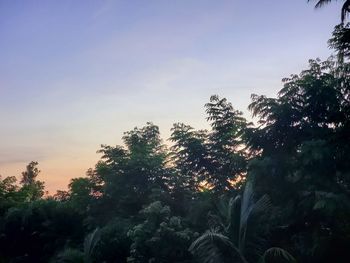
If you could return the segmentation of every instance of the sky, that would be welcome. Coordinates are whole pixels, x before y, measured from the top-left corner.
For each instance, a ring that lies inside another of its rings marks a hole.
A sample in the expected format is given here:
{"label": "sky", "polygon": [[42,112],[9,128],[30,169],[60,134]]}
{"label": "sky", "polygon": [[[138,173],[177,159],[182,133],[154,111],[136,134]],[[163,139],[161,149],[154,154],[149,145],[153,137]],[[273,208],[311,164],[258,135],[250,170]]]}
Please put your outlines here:
{"label": "sky", "polygon": [[0,173],[3,177],[20,175],[30,161],[38,161],[41,172],[38,179],[45,181],[46,189],[52,194],[58,189],[65,189],[71,178],[84,176],[87,169],[94,166],[100,157],[96,152],[101,144],[114,145],[120,144],[124,132],[145,125],[148,120],[159,126],[165,143],[173,123],[183,122],[199,129],[207,127],[204,105],[212,94],[217,94],[228,99],[236,109],[243,111],[247,119],[251,117],[247,109],[252,93],[273,96],[282,88],[281,79],[306,68],[308,59],[318,57],[325,60],[331,53],[327,44],[334,26],[340,22],[340,3],[331,4],[322,9],[315,10],[306,0],[149,0],[62,0],[58,1],[10,0],[0,0]]}

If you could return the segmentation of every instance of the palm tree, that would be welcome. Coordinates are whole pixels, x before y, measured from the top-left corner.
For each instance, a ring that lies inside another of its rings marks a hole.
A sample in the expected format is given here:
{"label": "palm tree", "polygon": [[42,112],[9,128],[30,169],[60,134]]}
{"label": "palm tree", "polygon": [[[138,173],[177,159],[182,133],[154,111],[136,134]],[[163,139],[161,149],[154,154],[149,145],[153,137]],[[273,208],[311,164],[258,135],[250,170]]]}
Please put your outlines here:
{"label": "palm tree", "polygon": [[54,263],[92,263],[92,255],[95,248],[100,239],[101,235],[101,231],[97,227],[93,232],[87,235],[84,241],[84,250],[82,251],[78,249],[70,248],[65,249],[65,250],[58,254],[57,258],[51,262]]}
{"label": "palm tree", "polygon": [[261,230],[265,227],[261,223],[263,222],[262,218],[272,207],[269,197],[266,195],[262,196],[258,201],[254,202],[253,195],[253,188],[251,183],[247,182],[242,198],[239,194],[236,198],[231,198],[225,209],[219,209],[221,216],[210,216],[216,226],[207,231],[193,242],[189,249],[191,253],[200,258],[202,263],[229,262],[249,263],[250,258],[258,259],[262,262],[270,262],[274,260],[286,262],[295,262],[295,259],[286,251],[280,248],[275,247],[268,249],[264,252],[263,247],[265,240],[264,235]]}
{"label": "palm tree", "polygon": [[[345,0],[345,1],[342,7],[341,12],[341,23],[343,24],[345,21],[346,16],[350,11],[350,0]],[[333,1],[331,0],[317,0],[317,2],[315,6],[315,8],[320,8],[329,3]],[[313,0],[308,0],[308,2],[312,1]]]}

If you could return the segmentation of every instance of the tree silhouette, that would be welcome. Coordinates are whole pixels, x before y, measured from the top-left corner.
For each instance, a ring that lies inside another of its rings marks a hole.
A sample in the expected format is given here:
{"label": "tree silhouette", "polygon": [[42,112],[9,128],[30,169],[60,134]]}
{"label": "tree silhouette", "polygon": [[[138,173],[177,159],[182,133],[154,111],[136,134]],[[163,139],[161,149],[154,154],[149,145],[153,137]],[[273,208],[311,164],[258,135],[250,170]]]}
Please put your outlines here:
{"label": "tree silhouette", "polygon": [[38,162],[31,161],[28,165],[27,164],[26,171],[22,172],[22,177],[20,183],[22,184],[22,188],[20,190],[23,194],[23,198],[28,201],[32,201],[40,199],[44,194],[44,182],[37,180],[36,179],[40,172],[40,171],[37,166],[38,166]]}
{"label": "tree silhouette", "polygon": [[[350,11],[350,0],[345,0],[343,5],[341,9],[341,22],[344,23],[346,18],[346,17]],[[317,0],[317,2],[315,6],[315,8],[321,8],[325,5],[328,4],[333,1],[331,0]],[[308,2],[313,1],[315,0],[308,0]]]}
{"label": "tree silhouette", "polygon": [[38,166],[38,162],[35,162],[33,161],[29,163],[26,168],[26,171],[22,172],[22,176],[21,183],[23,185],[29,185],[34,183],[36,179],[36,178],[40,172],[40,170],[36,167]]}

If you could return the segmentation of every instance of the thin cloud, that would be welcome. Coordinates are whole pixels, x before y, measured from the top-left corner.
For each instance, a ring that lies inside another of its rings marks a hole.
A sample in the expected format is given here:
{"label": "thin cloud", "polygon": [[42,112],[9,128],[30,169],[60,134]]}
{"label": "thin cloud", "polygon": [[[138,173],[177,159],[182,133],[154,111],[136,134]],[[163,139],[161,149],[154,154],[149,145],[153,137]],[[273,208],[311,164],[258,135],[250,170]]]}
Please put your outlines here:
{"label": "thin cloud", "polygon": [[1,165],[17,163],[29,162],[33,160],[36,161],[41,161],[46,159],[48,155],[47,149],[42,149],[35,147],[13,147],[9,148],[2,148],[1,152],[0,153],[0,167]]}

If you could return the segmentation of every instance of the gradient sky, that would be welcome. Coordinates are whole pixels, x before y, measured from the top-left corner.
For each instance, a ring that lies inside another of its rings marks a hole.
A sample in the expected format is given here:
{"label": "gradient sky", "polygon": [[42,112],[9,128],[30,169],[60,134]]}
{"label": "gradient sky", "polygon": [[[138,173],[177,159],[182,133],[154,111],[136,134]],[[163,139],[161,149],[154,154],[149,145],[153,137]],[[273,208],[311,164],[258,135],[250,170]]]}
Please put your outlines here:
{"label": "gradient sky", "polygon": [[331,53],[326,44],[335,24],[340,20],[340,4],[332,4],[321,10],[316,10],[305,0],[128,0],[84,0],[68,1],[0,0],[0,150],[0,175],[5,176],[20,175],[30,161],[37,160],[42,171],[39,179],[45,181],[48,190],[65,189],[71,178],[83,176],[89,167],[93,167],[99,157],[96,152],[101,144],[120,145],[123,132],[151,121],[160,126],[163,137],[168,138],[172,123],[181,121],[198,128],[206,127],[204,105],[213,93],[226,97],[249,118],[247,107],[252,93],[274,96],[281,87],[281,79],[305,68],[309,58],[327,58]]}

